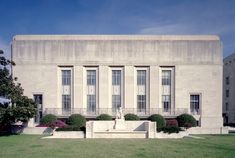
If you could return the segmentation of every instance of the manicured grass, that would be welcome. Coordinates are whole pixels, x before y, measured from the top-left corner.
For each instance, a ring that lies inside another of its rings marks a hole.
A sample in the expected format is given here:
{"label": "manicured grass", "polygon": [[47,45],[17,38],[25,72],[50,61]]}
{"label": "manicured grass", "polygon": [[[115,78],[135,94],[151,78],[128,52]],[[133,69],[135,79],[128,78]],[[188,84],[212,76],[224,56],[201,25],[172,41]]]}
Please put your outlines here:
{"label": "manicured grass", "polygon": [[194,139],[190,138],[178,139],[39,139],[43,136],[22,135],[8,136],[0,136],[0,158],[73,158],[84,158],[82,157],[91,158],[139,158],[137,157],[146,158],[155,158],[153,157],[162,158],[205,158],[223,158],[221,157],[235,158],[235,137],[234,133],[229,135],[202,135],[207,139]]}

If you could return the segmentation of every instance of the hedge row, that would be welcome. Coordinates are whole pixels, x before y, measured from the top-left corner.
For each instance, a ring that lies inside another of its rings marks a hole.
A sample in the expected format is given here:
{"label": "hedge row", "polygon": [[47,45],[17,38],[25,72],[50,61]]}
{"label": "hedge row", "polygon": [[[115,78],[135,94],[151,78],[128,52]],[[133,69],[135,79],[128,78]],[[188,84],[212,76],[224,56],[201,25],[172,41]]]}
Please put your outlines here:
{"label": "hedge row", "polygon": [[[177,133],[182,130],[181,129],[180,127],[188,128],[197,126],[197,123],[195,119],[192,115],[186,114],[179,115],[176,119],[172,119],[164,120],[166,119],[162,116],[158,114],[153,114],[147,119],[149,120],[157,123],[157,131],[161,131],[169,133]],[[48,126],[53,128],[58,127],[57,131],[72,131],[85,130],[85,127],[86,121],[85,117],[79,114],[72,114],[68,119],[66,123],[60,120],[59,119],[58,121],[56,116],[51,114],[48,114],[43,117],[39,126]],[[128,113],[124,116],[126,121],[127,120],[140,120],[140,119],[137,115]],[[112,120],[112,116],[111,116],[107,114],[102,114],[98,116],[97,115],[96,120]]]}
{"label": "hedge row", "polygon": [[165,133],[177,133],[183,129],[181,127],[187,128],[186,129],[191,127],[195,127],[197,124],[196,120],[192,115],[186,114],[179,115],[176,119],[169,119],[165,120],[164,117],[158,114],[154,114],[149,117],[149,120],[158,122],[157,123],[157,130],[158,132],[163,131]]}

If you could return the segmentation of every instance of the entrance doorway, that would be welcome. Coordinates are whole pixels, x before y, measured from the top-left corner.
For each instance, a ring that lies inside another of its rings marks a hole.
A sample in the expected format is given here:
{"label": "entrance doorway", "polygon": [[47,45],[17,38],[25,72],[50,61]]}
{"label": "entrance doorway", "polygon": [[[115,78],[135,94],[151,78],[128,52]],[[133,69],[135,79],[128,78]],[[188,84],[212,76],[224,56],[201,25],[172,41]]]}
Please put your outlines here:
{"label": "entrance doorway", "polygon": [[34,96],[34,101],[35,101],[37,106],[37,110],[35,118],[35,123],[40,123],[41,117],[42,119],[43,104],[43,95],[41,94],[36,94],[32,95]]}

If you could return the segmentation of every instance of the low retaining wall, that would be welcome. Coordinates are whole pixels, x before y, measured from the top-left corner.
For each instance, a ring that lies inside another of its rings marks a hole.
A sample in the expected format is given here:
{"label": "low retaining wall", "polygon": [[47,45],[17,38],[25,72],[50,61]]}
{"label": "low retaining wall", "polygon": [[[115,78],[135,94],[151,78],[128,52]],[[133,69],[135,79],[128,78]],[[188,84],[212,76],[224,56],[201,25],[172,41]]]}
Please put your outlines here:
{"label": "low retaining wall", "polygon": [[194,127],[187,129],[187,132],[190,134],[228,134],[228,129],[227,127],[213,128],[207,128],[197,127]]}
{"label": "low retaining wall", "polygon": [[23,134],[29,134],[36,135],[51,134],[53,133],[53,129],[49,127],[27,127],[23,129]]}
{"label": "low retaining wall", "polygon": [[83,131],[54,131],[52,136],[49,137],[53,138],[85,138],[85,135]]}
{"label": "low retaining wall", "polygon": [[154,138],[166,138],[164,139],[168,138],[172,139],[173,137],[175,139],[182,138],[189,135],[190,134],[186,131],[182,131],[178,133],[174,133],[168,134],[169,133],[160,132],[156,133],[156,137]]}
{"label": "low retaining wall", "polygon": [[119,131],[117,132],[113,131],[110,131],[106,132],[94,132],[95,138],[147,138],[147,132],[145,131],[129,131],[131,132],[123,131]]}

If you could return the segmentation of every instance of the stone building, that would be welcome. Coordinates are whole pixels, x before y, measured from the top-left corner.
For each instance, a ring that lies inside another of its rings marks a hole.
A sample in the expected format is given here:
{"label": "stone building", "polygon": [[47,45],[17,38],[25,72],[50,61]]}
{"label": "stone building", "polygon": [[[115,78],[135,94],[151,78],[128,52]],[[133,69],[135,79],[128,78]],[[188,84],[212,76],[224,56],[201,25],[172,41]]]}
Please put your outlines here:
{"label": "stone building", "polygon": [[199,126],[203,128],[218,129],[222,126],[223,121],[222,116],[222,75],[223,67],[221,42],[218,36],[165,36],[143,35],[18,35],[13,38],[12,45],[12,57],[16,64],[13,68],[13,75],[17,77],[22,85],[25,95],[35,99],[38,104],[38,116],[34,119],[37,123],[42,115],[51,113],[61,117],[67,117],[74,113],[79,113],[88,118],[93,118],[100,114],[105,113],[115,116],[116,109],[122,105],[124,113],[132,113],[136,114],[142,118],[146,118],[152,114],[160,114],[168,118],[172,118],[184,113],[192,114],[198,121]]}
{"label": "stone building", "polygon": [[223,76],[223,111],[224,123],[235,123],[235,53],[232,54],[224,59]]}

